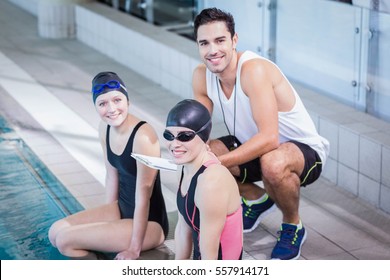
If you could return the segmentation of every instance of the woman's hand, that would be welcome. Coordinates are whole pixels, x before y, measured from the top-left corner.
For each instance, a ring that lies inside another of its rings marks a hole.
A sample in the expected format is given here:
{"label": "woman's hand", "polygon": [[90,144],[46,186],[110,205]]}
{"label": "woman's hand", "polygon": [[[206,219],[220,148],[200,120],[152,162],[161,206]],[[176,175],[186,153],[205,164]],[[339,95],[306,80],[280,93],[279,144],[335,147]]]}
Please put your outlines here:
{"label": "woman's hand", "polygon": [[119,253],[118,253],[114,259],[117,260],[134,260],[138,259],[140,254],[130,250],[126,250]]}

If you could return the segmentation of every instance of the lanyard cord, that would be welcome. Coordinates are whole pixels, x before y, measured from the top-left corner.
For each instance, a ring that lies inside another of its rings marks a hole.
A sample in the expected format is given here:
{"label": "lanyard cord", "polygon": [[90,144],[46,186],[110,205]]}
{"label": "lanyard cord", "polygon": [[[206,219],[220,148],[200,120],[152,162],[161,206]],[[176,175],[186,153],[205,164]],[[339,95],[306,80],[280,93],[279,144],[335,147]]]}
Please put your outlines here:
{"label": "lanyard cord", "polygon": [[237,148],[237,144],[235,140],[235,136],[236,118],[236,82],[235,80],[234,93],[234,115],[233,132],[233,136],[231,133],[226,122],[225,115],[222,103],[221,98],[219,87],[219,82],[217,76],[216,79],[218,96],[220,104],[223,117],[223,120],[229,134],[231,136],[234,148]]}

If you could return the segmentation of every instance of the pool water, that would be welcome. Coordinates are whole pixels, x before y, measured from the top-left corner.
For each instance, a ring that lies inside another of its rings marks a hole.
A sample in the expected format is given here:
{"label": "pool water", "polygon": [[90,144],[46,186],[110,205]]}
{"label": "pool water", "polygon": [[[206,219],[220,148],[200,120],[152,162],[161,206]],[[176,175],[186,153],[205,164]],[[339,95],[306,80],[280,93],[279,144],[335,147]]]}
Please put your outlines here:
{"label": "pool water", "polygon": [[68,215],[84,209],[22,140],[11,129],[4,118],[0,114],[0,260],[15,260],[19,259],[28,260],[66,259],[50,244],[47,235],[50,225],[55,221]]}

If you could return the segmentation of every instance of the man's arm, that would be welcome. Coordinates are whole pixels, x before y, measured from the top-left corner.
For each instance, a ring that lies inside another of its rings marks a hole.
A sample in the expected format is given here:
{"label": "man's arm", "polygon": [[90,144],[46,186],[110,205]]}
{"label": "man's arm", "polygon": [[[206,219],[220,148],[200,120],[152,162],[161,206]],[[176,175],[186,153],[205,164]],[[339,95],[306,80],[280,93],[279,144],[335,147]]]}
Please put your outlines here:
{"label": "man's arm", "polygon": [[250,101],[253,119],[257,126],[259,132],[251,138],[237,149],[219,157],[219,160],[227,167],[235,166],[261,156],[279,146],[278,119],[278,115],[277,102],[273,86],[275,75],[273,65],[266,61],[261,59],[255,59],[247,61],[243,64],[241,74],[241,86],[244,92],[248,97]]}
{"label": "man's arm", "polygon": [[204,105],[209,111],[212,116],[213,107],[213,104],[211,100],[208,96],[207,94],[206,75],[206,66],[203,64],[199,64],[196,68],[193,73],[192,84],[194,99],[198,101]]}

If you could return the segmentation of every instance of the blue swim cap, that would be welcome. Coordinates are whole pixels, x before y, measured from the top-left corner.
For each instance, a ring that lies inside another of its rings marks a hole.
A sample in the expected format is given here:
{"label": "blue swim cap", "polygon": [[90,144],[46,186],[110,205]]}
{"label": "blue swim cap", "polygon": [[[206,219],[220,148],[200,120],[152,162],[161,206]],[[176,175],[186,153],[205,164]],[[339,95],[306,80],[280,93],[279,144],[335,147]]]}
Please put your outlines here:
{"label": "blue swim cap", "polygon": [[128,101],[129,100],[127,90],[124,83],[123,82],[116,73],[112,72],[101,72],[95,76],[92,81],[92,87],[91,91],[92,91],[93,102],[95,103],[98,96],[102,94],[104,94],[111,91],[119,91],[123,93],[126,97]]}
{"label": "blue swim cap", "polygon": [[204,105],[197,101],[192,99],[185,99],[176,104],[170,111],[167,116],[166,127],[173,126],[183,127],[188,128],[196,132],[201,131],[197,135],[205,142],[209,139],[212,127],[211,116],[208,110]]}

